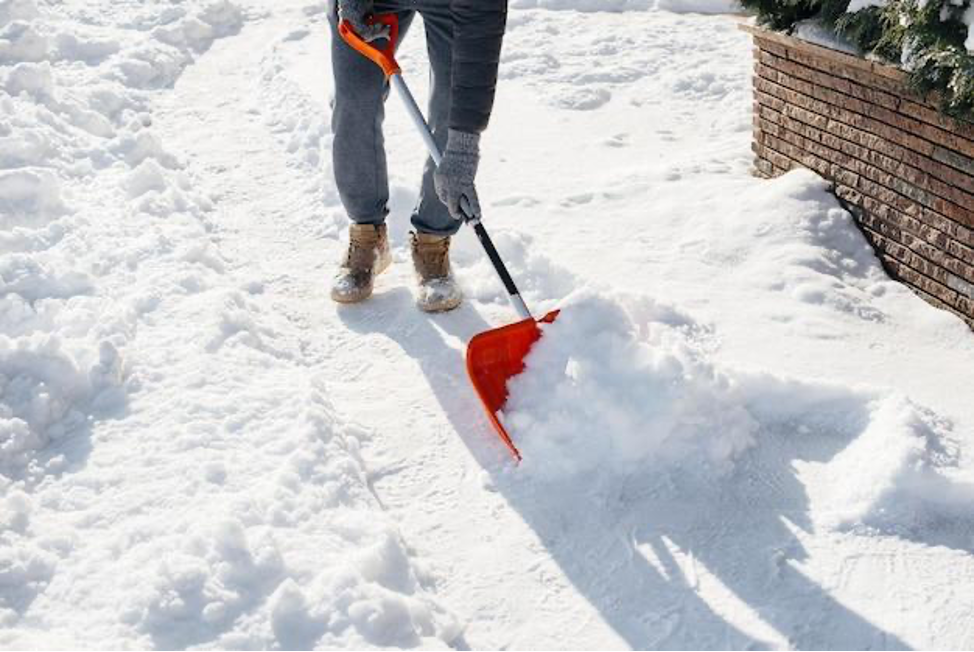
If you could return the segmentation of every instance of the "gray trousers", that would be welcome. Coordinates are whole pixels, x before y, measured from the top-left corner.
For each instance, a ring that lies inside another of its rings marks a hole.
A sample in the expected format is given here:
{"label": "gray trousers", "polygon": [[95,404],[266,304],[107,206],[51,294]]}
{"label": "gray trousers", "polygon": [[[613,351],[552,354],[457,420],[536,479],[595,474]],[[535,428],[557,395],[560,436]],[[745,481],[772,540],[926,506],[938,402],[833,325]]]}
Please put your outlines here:
{"label": "gray trousers", "polygon": [[[344,207],[350,219],[359,224],[383,224],[388,213],[389,192],[387,163],[383,136],[384,104],[389,94],[389,86],[380,68],[344,43],[337,31],[338,20],[336,3],[332,0],[329,12],[332,34],[332,59],[335,88],[332,110],[333,164],[337,188]],[[431,63],[431,90],[427,118],[441,151],[446,145],[451,100],[451,85],[453,22],[449,0],[375,0],[375,13],[397,13],[400,25],[399,42],[404,37],[416,13],[422,16],[426,30],[428,55]],[[433,182],[434,162],[427,158],[419,200],[412,214],[412,225],[418,232],[439,235],[454,235],[460,226],[437,196]],[[417,136],[416,147],[422,147],[422,142]]]}

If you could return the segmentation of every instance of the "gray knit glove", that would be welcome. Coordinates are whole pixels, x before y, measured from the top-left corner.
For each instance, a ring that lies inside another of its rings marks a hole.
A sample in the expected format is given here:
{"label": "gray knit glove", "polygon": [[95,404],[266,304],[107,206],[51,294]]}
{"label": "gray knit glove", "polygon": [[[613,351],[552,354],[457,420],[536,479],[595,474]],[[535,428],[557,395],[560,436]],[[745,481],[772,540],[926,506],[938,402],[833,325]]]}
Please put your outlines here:
{"label": "gray knit glove", "polygon": [[374,12],[374,0],[337,0],[340,20],[348,20],[355,31],[364,41],[369,42],[384,38],[388,39],[390,35],[390,26],[380,24],[370,24],[370,20]]}
{"label": "gray knit glove", "polygon": [[474,183],[480,158],[479,147],[480,135],[449,129],[448,142],[441,162],[434,175],[434,181],[437,194],[440,199],[447,207],[453,217],[459,221],[481,216],[481,208]]}

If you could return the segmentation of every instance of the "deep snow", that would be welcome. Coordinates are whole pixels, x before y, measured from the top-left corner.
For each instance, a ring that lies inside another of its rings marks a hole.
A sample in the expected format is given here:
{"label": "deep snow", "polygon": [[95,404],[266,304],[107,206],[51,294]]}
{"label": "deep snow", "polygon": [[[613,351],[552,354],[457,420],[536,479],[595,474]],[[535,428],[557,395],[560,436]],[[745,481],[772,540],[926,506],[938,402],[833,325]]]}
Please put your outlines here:
{"label": "deep snow", "polygon": [[[965,454],[974,443],[974,339],[960,320],[931,308],[886,277],[847,215],[810,172],[765,182],[750,178],[750,44],[731,16],[674,13],[730,8],[716,0],[513,1],[497,107],[480,176],[487,222],[534,310],[565,309],[533,353],[505,416],[527,459],[516,469],[492,432],[463,373],[462,348],[472,334],[513,319],[501,289],[469,232],[458,238],[455,259],[469,302],[457,313],[429,318],[413,308],[405,232],[423,151],[399,107],[390,102],[387,138],[394,183],[391,225],[397,263],[367,305],[341,309],[327,300],[327,281],[342,248],[345,220],[331,182],[327,29],[321,3],[211,0],[46,3],[0,0],[0,583],[0,646],[110,648],[474,647],[478,648],[969,647],[974,571],[974,474]],[[418,25],[400,59],[418,95],[425,91],[424,50]]]}

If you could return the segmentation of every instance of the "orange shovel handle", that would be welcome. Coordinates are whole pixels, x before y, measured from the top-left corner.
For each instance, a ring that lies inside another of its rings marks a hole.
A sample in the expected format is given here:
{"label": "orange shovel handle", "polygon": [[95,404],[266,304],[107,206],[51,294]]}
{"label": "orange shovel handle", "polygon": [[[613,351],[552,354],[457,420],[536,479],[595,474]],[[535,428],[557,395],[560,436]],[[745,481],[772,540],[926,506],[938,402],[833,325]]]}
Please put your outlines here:
{"label": "orange shovel handle", "polygon": [[339,26],[339,32],[345,42],[358,52],[372,61],[381,68],[387,79],[393,75],[401,73],[401,69],[395,58],[395,50],[399,32],[399,23],[397,15],[392,13],[371,16],[370,23],[387,25],[390,29],[390,35],[387,46],[382,50],[361,38],[348,20],[342,20]]}

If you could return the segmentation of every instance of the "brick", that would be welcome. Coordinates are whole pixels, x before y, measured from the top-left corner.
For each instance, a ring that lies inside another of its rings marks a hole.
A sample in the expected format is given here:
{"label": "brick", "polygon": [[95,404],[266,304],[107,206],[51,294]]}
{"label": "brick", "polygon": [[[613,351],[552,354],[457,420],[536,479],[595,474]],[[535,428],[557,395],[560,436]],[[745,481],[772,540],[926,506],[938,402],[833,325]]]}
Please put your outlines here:
{"label": "brick", "polygon": [[950,239],[948,235],[880,203],[870,197],[864,197],[862,205],[865,210],[864,219],[871,219],[887,225],[892,237],[898,241],[908,243],[907,238],[912,237],[917,239],[927,246],[937,249],[940,253],[939,257],[945,267],[964,278],[974,280],[974,267],[967,263],[963,257],[957,256],[958,250],[949,248],[951,243],[962,246]]}
{"label": "brick", "polygon": [[[786,75],[760,64],[755,68],[760,79],[774,83],[787,89],[800,93],[810,99],[818,100],[833,108],[857,115],[844,120],[848,125],[853,121],[860,122],[868,127],[870,131],[886,137],[895,142],[902,139],[909,139],[901,144],[932,158],[935,151],[938,155],[934,160],[957,168],[966,173],[974,173],[974,142],[934,126],[921,122],[878,105],[867,102],[792,76]],[[828,109],[820,105],[819,114],[834,117]],[[917,142],[918,137],[926,141],[922,144]],[[764,90],[759,82],[757,88]]]}
{"label": "brick", "polygon": [[788,50],[786,46],[768,38],[756,38],[755,40],[761,50],[776,54],[780,56],[787,56]]}
{"label": "brick", "polygon": [[[791,140],[781,132],[781,126],[762,120],[766,129],[797,146],[807,150],[821,159],[834,163],[845,169],[866,177],[896,192],[910,200],[920,203],[943,214],[964,213],[962,208],[950,205],[943,198],[929,192],[926,188],[934,187],[941,192],[955,197],[962,193],[954,189],[944,187],[931,180],[920,171],[904,167],[891,159],[885,159],[883,168],[872,164],[877,160],[866,152],[830,147],[811,138],[803,137],[802,141],[798,142]],[[974,197],[961,200],[974,206]]]}
{"label": "brick", "polygon": [[885,258],[890,258],[897,263],[896,273],[898,277],[934,296],[956,310],[960,299],[958,293],[942,283],[927,276],[921,269],[917,269],[917,265],[923,265],[922,261],[903,247],[890,242],[880,236],[877,240],[878,244],[877,248],[883,253]]}
{"label": "brick", "polygon": [[774,165],[768,160],[761,158],[757,158],[754,163],[755,169],[754,171],[757,176],[768,178],[774,176]]}
{"label": "brick", "polygon": [[[896,93],[902,92],[907,75],[896,68],[826,48],[788,36],[751,26],[741,26],[742,30],[752,34],[758,47],[778,55],[836,76],[869,84],[873,84],[880,89]],[[927,100],[906,89],[908,94],[913,95],[918,103],[936,107],[936,100]],[[769,43],[774,47],[767,47]]]}
{"label": "brick", "polygon": [[[913,167],[911,180],[899,180],[893,189],[930,208],[966,226],[974,226],[974,195],[960,188],[946,184],[935,177]],[[849,128],[848,122],[853,122],[864,117],[853,118],[854,114],[843,115],[844,110],[813,99],[764,79],[755,81],[759,94],[768,94],[782,101],[805,107],[804,112],[798,112],[788,107],[783,108],[783,115],[804,119],[822,125],[822,112],[830,112],[834,118],[842,118],[842,124]],[[885,132],[881,135],[890,140],[895,139],[905,143],[913,140],[916,146],[918,139],[902,132],[896,134],[893,127],[871,125],[874,130]],[[823,130],[831,126],[843,135],[864,142],[861,137],[857,138],[854,132],[863,130],[852,127],[852,131],[839,127],[827,121]],[[819,118],[810,117],[809,112],[815,114]],[[896,161],[897,166],[906,165]],[[870,125],[863,124],[868,129]]]}
{"label": "brick", "polygon": [[777,176],[800,164],[834,180],[836,194],[852,212],[885,264],[896,263],[895,274],[927,300],[961,315],[974,327],[974,231],[974,158],[963,154],[970,151],[968,135],[972,133],[964,123],[955,123],[908,95],[896,97],[896,75],[867,79],[868,65],[851,74],[846,70],[831,80],[828,73],[835,74],[831,64],[803,60],[784,45],[775,52],[755,52],[754,108],[756,167],[764,175]]}
{"label": "brick", "polygon": [[948,280],[947,285],[964,297],[974,300],[974,283],[970,278],[966,278],[960,273],[956,272],[948,266],[948,270],[951,272],[948,276]]}
{"label": "brick", "polygon": [[830,103],[819,98],[808,96],[764,78],[754,79],[755,90],[773,96],[786,103],[793,104],[827,119],[835,120],[849,126],[878,135],[927,156],[931,156],[935,149],[935,144],[864,115],[847,110],[838,105]]}
{"label": "brick", "polygon": [[758,66],[758,74],[800,92],[854,112],[873,117],[884,123],[921,136],[933,143],[970,157],[974,157],[974,140],[970,140],[953,130],[960,128],[946,119],[925,121],[899,111],[902,101],[896,94],[869,88],[839,77],[810,69],[790,61],[784,61],[772,55],[762,57]]}
{"label": "brick", "polygon": [[754,148],[758,156],[771,162],[774,166],[776,171],[780,173],[786,173],[795,167],[796,163],[786,156],[762,143],[756,143]]}
{"label": "brick", "polygon": [[970,122],[945,115],[939,110],[903,97],[898,110],[903,113],[926,122],[957,133],[966,139],[974,141],[974,125]]}
{"label": "brick", "polygon": [[856,99],[887,108],[891,110],[898,110],[903,100],[899,95],[865,85],[859,82],[838,76],[830,72],[824,72],[808,66],[776,56],[770,53],[765,53],[757,58],[759,63],[788,76],[816,85],[826,87]]}
{"label": "brick", "polygon": [[974,286],[938,267],[907,247],[890,238],[883,225],[863,224],[863,230],[878,255],[893,277],[903,281],[917,289],[922,290],[922,294],[938,299],[939,307],[946,308],[964,318],[969,324],[974,322],[974,304],[966,294],[967,289]]}
{"label": "brick", "polygon": [[958,153],[942,147],[935,147],[930,155],[934,160],[958,169],[968,174],[974,175],[974,161]]}
{"label": "brick", "polygon": [[[910,289],[922,299],[936,308],[950,312],[962,319],[970,328],[974,329],[974,319],[955,307],[946,303],[935,296],[926,292],[917,286],[910,284],[906,276],[913,272],[896,261],[881,257],[881,261],[894,278],[897,278],[905,282]],[[905,268],[906,272],[901,271],[901,267]]]}
{"label": "brick", "polygon": [[945,244],[946,248],[952,255],[961,260],[964,261],[974,270],[974,248],[966,246],[956,240],[948,239]]}

